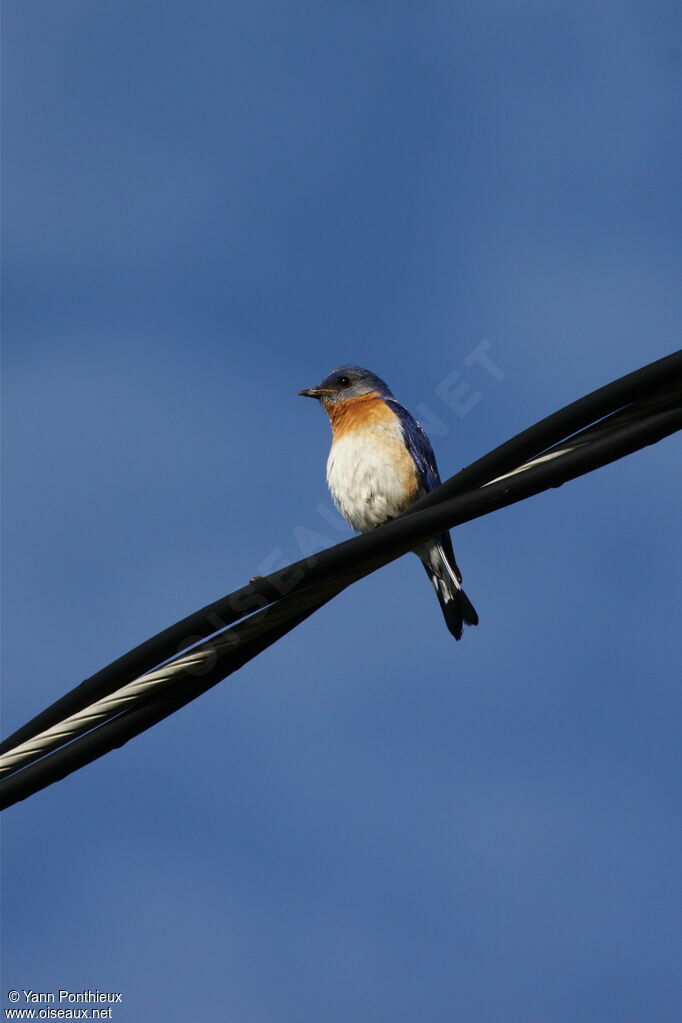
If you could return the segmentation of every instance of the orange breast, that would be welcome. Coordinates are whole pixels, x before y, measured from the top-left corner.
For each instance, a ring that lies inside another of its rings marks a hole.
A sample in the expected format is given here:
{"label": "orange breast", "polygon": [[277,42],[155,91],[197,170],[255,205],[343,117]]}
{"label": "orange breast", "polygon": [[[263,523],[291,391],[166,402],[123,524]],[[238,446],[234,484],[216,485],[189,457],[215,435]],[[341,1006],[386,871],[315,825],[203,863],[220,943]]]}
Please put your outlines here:
{"label": "orange breast", "polygon": [[[381,478],[384,489],[391,492],[395,486],[395,494],[400,493],[403,505],[391,514],[396,514],[414,501],[422,491],[421,482],[413,459],[406,446],[399,419],[376,392],[363,396],[330,403],[327,409],[333,432],[333,450],[339,451],[342,446],[347,460],[354,462],[353,472],[357,478],[363,478],[363,473],[370,479]],[[346,469],[350,474],[350,463]]]}
{"label": "orange breast", "polygon": [[329,403],[326,409],[332,428],[335,440],[339,439],[346,434],[357,430],[390,424],[396,419],[393,413],[386,405],[376,391],[362,396]]}

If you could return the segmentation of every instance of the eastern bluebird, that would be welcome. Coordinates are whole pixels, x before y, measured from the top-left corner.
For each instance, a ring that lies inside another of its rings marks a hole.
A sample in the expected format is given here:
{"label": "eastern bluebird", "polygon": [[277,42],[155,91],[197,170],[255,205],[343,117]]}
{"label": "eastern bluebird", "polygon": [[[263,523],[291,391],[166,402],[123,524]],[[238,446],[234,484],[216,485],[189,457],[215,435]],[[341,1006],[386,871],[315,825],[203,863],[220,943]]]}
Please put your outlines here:
{"label": "eastern bluebird", "polygon": [[[303,396],[318,398],[330,420],[333,436],[327,467],[327,481],[336,506],[356,532],[366,532],[388,521],[402,512],[420,497],[441,483],[433,450],[429,440],[419,424],[405,408],[396,401],[387,385],[373,373],[356,366],[342,366],[333,371],[316,387],[298,392]],[[435,589],[448,629],[457,641],[462,637],[462,624],[478,625],[478,615],[461,587],[462,577],[455,559],[448,531],[415,548]]]}

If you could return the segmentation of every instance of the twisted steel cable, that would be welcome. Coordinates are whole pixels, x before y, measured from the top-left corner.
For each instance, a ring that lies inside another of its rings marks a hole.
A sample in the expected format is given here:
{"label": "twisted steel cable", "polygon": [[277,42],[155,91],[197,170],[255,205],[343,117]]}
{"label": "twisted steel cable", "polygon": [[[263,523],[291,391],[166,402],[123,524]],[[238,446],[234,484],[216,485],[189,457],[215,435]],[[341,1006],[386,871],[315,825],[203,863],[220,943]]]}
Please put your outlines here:
{"label": "twisted steel cable", "polygon": [[[0,744],[0,773],[0,808],[5,808],[125,742],[216,684],[301,622],[348,585],[398,557],[432,535],[566,482],[656,441],[682,428],[682,351],[619,379],[553,414],[459,472],[410,508],[403,516],[372,532],[342,543],[229,594],[170,627],[85,681]],[[220,633],[158,668],[160,661],[221,629]]]}

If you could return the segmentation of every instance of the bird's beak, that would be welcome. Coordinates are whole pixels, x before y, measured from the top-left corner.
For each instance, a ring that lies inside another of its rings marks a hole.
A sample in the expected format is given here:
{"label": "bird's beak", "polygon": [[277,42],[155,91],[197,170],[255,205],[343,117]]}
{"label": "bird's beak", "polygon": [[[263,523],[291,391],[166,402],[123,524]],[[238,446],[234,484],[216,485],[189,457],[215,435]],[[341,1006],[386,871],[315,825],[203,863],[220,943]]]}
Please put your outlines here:
{"label": "bird's beak", "polygon": [[322,388],[313,388],[302,390],[298,392],[300,396],[304,396],[319,399],[323,394],[328,392]]}

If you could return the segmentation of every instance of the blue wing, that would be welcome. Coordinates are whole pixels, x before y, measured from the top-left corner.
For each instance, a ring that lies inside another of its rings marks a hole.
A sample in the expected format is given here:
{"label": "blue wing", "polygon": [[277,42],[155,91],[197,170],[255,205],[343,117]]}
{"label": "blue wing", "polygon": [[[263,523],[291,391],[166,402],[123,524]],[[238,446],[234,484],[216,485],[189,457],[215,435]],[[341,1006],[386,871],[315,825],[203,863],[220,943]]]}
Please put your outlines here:
{"label": "blue wing", "polygon": [[[415,462],[425,491],[429,492],[442,483],[440,477],[431,443],[420,425],[409,412],[394,399],[385,399],[400,420],[405,442]],[[446,531],[435,539],[440,546],[442,555],[453,571],[458,583],[461,583],[462,576],[455,558],[449,531]],[[472,615],[476,615],[472,607]]]}
{"label": "blue wing", "polygon": [[425,491],[429,492],[441,483],[434,453],[430,441],[420,425],[407,410],[394,399],[390,398],[387,402],[400,420],[406,445],[415,462]]}

